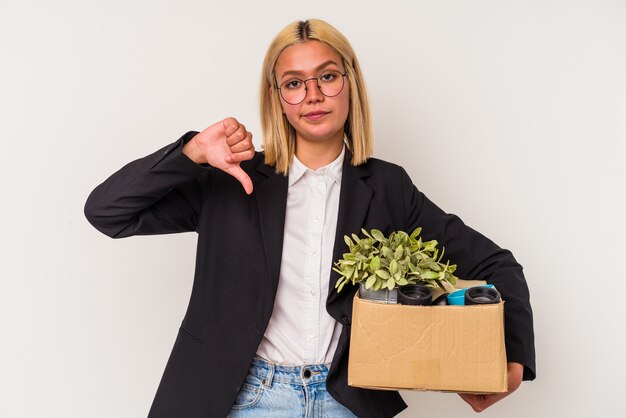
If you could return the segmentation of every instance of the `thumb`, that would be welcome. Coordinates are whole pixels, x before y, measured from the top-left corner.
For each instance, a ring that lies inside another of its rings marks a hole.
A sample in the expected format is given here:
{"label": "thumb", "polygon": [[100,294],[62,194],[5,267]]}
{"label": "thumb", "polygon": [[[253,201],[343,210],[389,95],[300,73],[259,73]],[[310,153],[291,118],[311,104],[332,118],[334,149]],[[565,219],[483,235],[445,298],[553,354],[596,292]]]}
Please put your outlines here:
{"label": "thumb", "polygon": [[231,167],[225,170],[230,175],[236,178],[241,184],[248,195],[252,193],[253,189],[253,185],[251,180],[247,173],[238,165],[240,164],[236,164]]}

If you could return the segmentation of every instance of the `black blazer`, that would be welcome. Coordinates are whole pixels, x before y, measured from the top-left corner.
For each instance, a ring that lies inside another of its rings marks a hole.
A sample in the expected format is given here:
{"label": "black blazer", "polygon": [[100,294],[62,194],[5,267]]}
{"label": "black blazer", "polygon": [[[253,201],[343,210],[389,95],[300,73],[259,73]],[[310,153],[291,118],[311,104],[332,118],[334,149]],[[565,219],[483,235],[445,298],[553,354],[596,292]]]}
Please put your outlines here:
{"label": "black blazer", "polygon": [[[286,176],[276,174],[273,167],[265,165],[261,152],[241,165],[253,181],[255,191],[249,196],[234,178],[215,168],[195,164],[182,153],[182,145],[196,134],[189,132],[176,142],[148,156],[130,163],[114,174],[92,192],[85,205],[85,216],[98,230],[111,237],[196,231],[198,236],[195,276],[190,302],[150,411],[149,417],[223,417],[229,412],[261,340],[271,315],[279,278],[288,185]],[[438,240],[445,248],[447,258],[458,265],[457,275],[464,278],[485,280],[496,285],[505,300],[505,334],[507,359],[525,365],[524,379],[533,379],[535,375],[534,337],[528,289],[520,266],[510,253],[467,226],[457,217],[443,212],[414,187],[406,172],[398,166],[374,158],[356,168],[349,164],[350,155],[347,151],[343,168],[337,230],[332,260],[337,260],[345,250],[344,235],[375,227],[387,234],[394,230],[410,231],[422,225],[424,238]],[[356,289],[347,287],[338,295],[334,288],[338,275],[332,272],[326,306],[330,315],[344,325],[328,376],[327,387],[332,396],[360,417],[392,417],[407,407],[398,392],[361,389],[347,386],[347,369],[353,296]]]}

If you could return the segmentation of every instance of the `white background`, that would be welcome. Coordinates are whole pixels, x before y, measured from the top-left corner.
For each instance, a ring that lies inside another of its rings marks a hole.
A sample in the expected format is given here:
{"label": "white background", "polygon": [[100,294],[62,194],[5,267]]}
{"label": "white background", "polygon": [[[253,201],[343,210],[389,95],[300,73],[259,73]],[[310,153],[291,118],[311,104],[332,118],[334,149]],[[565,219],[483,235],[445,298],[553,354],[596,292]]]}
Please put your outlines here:
{"label": "white background", "polygon": [[[96,232],[81,213],[88,193],[116,169],[173,141],[188,130],[199,130],[231,114],[246,124],[260,147],[257,88],[262,58],[273,36],[290,21],[315,17],[326,19],[348,37],[360,58],[369,89],[374,116],[376,156],[405,166],[417,186],[445,210],[452,212],[514,254],[525,267],[535,315],[538,378],[484,413],[485,417],[565,417],[616,416],[624,412],[626,381],[624,325],[624,171],[621,167],[626,136],[626,7],[623,1],[575,0],[366,2],[360,1],[271,2],[209,1],[0,1],[0,184],[2,192],[0,250],[0,417],[139,417],[147,414],[187,305],[192,282],[196,236],[192,234],[112,240]],[[455,394],[403,392],[410,407],[401,417],[474,416],[469,407]]]}

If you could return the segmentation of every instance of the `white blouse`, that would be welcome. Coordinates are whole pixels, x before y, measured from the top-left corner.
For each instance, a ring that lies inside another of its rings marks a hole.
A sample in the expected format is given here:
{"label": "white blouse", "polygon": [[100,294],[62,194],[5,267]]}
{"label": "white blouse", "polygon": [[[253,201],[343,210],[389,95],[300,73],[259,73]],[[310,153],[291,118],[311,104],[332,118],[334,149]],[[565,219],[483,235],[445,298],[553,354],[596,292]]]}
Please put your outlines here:
{"label": "white blouse", "polygon": [[346,145],[335,160],[326,166],[314,171],[308,168],[294,156],[289,168],[287,204],[282,255],[278,289],[271,318],[256,354],[274,363],[290,365],[330,364],[337,346],[342,326],[329,315],[325,307],[329,289],[329,279],[333,262],[332,256],[337,223],[342,171]]}

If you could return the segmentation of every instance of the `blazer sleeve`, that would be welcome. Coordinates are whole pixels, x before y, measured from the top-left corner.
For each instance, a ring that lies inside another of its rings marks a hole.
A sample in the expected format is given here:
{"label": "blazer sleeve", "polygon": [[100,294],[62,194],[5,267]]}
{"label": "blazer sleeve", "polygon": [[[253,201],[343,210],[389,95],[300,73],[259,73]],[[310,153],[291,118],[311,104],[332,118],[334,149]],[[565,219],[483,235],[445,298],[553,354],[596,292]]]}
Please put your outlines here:
{"label": "blazer sleeve", "polygon": [[182,147],[198,132],[188,132],[177,141],[148,156],[131,162],[112,175],[92,191],[87,200],[84,209],[85,216],[94,227],[109,237],[118,238],[139,235],[160,234],[193,231],[197,229],[199,215],[201,208],[202,195],[210,183],[210,178],[214,169],[208,166],[198,165],[182,153]]}
{"label": "blazer sleeve", "polygon": [[465,225],[461,219],[455,215],[446,213],[438,207],[413,185],[407,173],[403,171],[403,185],[405,204],[406,224],[409,232],[419,226],[423,227],[422,234],[425,239],[436,239],[445,249],[444,258],[457,266],[456,276],[466,279],[484,280],[496,287],[504,300],[505,322],[505,342],[508,361],[524,364],[523,380],[533,380],[535,376],[535,358],[533,320],[528,287],[521,266],[515,259],[510,251],[501,248],[480,233]]}

